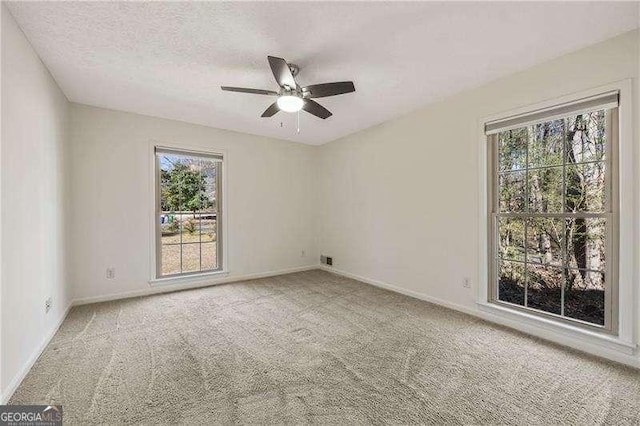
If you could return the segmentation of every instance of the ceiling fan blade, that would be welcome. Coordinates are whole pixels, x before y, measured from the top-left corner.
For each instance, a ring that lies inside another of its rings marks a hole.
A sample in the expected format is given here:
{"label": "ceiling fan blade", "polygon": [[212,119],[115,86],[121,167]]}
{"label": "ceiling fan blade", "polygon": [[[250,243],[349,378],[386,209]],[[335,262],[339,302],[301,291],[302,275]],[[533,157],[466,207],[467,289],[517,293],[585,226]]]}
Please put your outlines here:
{"label": "ceiling fan blade", "polygon": [[349,81],[340,82],[328,83],[312,85],[303,88],[303,93],[306,92],[310,93],[305,97],[312,98],[317,98],[338,95],[346,93],[354,92],[355,88],[353,82]]}
{"label": "ceiling fan blade", "polygon": [[279,108],[277,104],[277,102],[275,102],[267,108],[263,113],[261,116],[262,117],[271,117],[277,113],[278,111],[279,113]]}
{"label": "ceiling fan blade", "polygon": [[331,112],[316,102],[312,100],[308,99],[304,99],[304,103],[302,109],[320,118],[325,119],[331,116],[332,114]]}
{"label": "ceiling fan blade", "polygon": [[277,92],[268,90],[257,89],[245,88],[235,87],[221,86],[221,89],[225,91],[239,92],[244,93],[256,94],[265,95],[277,96],[278,94]]}
{"label": "ceiling fan blade", "polygon": [[277,82],[281,87],[285,85],[292,89],[296,89],[297,85],[292,74],[290,69],[286,61],[282,58],[268,56],[269,65]]}

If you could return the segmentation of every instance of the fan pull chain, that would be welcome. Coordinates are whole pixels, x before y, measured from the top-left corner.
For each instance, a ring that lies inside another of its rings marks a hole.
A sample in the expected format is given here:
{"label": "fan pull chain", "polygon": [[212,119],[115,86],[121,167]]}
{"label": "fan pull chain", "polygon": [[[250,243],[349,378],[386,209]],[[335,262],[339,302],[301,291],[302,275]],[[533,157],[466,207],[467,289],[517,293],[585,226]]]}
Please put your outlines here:
{"label": "fan pull chain", "polygon": [[297,132],[299,135],[300,131],[300,111],[298,111],[297,114]]}

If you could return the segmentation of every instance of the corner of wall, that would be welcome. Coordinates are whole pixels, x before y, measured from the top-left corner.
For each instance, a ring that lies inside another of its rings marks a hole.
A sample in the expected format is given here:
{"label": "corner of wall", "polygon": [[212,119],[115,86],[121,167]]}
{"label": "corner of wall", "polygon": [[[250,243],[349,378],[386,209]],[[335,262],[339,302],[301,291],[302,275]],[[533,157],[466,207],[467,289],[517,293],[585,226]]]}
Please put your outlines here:
{"label": "corner of wall", "polygon": [[[1,18],[2,58],[1,68],[2,88],[2,119],[0,205],[12,205],[12,210],[3,209],[0,218],[0,247],[12,247],[12,251],[0,250],[0,401],[4,403],[8,400],[65,318],[71,306],[71,298],[66,251],[67,180],[65,166],[69,132],[69,104],[68,100],[12,16],[3,2],[0,11]],[[37,174],[24,174],[20,165],[27,162],[38,170]],[[46,313],[44,303],[46,297],[52,297],[53,307]],[[38,256],[31,255],[34,246],[41,248]],[[21,313],[26,311],[39,313],[25,318]],[[28,191],[34,197],[25,197],[22,191]],[[30,209],[33,214],[22,214]]]}

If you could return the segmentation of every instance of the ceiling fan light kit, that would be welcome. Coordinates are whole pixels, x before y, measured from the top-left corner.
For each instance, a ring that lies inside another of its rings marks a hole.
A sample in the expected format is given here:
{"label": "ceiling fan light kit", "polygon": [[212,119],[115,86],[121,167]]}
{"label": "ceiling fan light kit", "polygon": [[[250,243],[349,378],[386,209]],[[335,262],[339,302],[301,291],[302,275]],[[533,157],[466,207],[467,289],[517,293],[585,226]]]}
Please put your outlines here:
{"label": "ceiling fan light kit", "polygon": [[301,110],[303,106],[304,102],[302,98],[294,95],[283,95],[279,96],[276,102],[278,107],[281,111],[290,112],[297,112]]}
{"label": "ceiling fan light kit", "polygon": [[280,111],[293,113],[302,110],[323,119],[330,117],[332,113],[312,99],[338,95],[355,91],[355,85],[350,81],[328,83],[299,87],[294,77],[299,74],[299,66],[287,63],[283,58],[268,56],[269,65],[280,88],[278,92],[267,90],[222,86],[221,89],[227,91],[274,96],[278,96],[277,100],[264,111],[261,117],[271,117]]}

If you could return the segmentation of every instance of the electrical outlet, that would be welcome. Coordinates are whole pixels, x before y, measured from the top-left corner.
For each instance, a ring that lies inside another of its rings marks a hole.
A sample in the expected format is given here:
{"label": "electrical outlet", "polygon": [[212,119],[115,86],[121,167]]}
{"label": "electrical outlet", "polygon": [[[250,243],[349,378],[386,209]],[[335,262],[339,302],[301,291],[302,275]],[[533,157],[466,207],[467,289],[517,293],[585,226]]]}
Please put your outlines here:
{"label": "electrical outlet", "polygon": [[332,257],[327,256],[326,259],[326,263],[328,266],[332,266]]}
{"label": "electrical outlet", "polygon": [[106,278],[109,279],[114,279],[115,277],[115,268],[111,267],[108,267],[106,271]]}
{"label": "electrical outlet", "polygon": [[45,313],[48,313],[50,310],[52,306],[52,298],[50,297],[46,299],[45,304]]}
{"label": "electrical outlet", "polygon": [[468,288],[472,287],[471,286],[470,279],[465,277],[463,280],[463,287]]}

